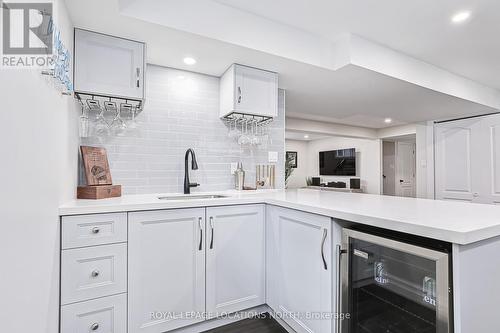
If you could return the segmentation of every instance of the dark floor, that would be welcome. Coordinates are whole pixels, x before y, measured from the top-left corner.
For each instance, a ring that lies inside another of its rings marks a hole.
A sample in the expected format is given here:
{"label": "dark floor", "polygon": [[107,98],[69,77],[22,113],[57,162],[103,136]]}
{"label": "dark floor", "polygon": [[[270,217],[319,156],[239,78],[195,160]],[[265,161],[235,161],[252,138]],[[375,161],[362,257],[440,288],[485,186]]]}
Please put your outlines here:
{"label": "dark floor", "polygon": [[271,318],[268,313],[265,317],[245,319],[235,323],[224,326],[211,330],[202,333],[288,333],[285,329],[278,324],[278,322]]}

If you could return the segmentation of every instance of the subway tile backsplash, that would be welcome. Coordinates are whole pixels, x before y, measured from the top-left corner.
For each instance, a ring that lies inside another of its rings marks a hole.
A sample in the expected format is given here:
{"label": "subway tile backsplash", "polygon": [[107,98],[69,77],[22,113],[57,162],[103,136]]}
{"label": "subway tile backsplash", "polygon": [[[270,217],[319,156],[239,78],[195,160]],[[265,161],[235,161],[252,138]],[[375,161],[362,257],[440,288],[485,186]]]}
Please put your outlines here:
{"label": "subway tile backsplash", "polygon": [[[193,188],[191,193],[234,189],[234,179],[230,172],[230,163],[242,161],[246,174],[246,185],[255,186],[255,165],[267,163],[268,151],[278,151],[280,161],[284,161],[284,114],[285,96],[284,91],[280,90],[279,97],[279,115],[271,124],[271,139],[267,150],[252,148],[242,148],[232,139],[228,138],[226,125],[219,118],[219,79],[211,76],[157,66],[147,65],[146,103],[144,110],[137,118],[140,127],[134,132],[126,132],[125,136],[89,137],[81,139],[81,145],[102,146],[107,149],[114,184],[122,184],[123,194],[162,193],[181,193],[183,189],[184,165],[184,153],[189,148],[194,148],[200,170],[190,170],[190,181],[202,184],[197,188]],[[284,188],[284,163],[278,163],[276,169],[276,187]]]}

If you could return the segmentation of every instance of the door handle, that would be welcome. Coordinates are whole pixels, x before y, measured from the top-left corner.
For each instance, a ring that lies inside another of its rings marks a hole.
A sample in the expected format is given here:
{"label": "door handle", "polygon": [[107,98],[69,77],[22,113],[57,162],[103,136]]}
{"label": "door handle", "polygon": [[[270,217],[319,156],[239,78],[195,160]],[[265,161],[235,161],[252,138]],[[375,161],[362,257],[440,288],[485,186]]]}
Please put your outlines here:
{"label": "door handle", "polygon": [[336,308],[337,314],[336,329],[336,333],[341,333],[341,315],[340,317],[342,304],[341,297],[342,278],[341,265],[341,259],[342,255],[347,253],[347,251],[346,250],[342,250],[341,245],[337,245],[336,248],[336,266],[337,272],[336,295]]}
{"label": "door handle", "polygon": [[200,232],[200,236],[198,250],[200,251],[202,250],[203,234],[202,221],[202,217],[199,217],[198,222]]}
{"label": "door handle", "polygon": [[323,235],[321,245],[321,255],[325,271],[326,270],[328,270],[328,268],[324,253],[324,245],[327,237],[327,233],[328,233],[327,229],[324,229],[323,231]]}
{"label": "door handle", "polygon": [[213,217],[210,217],[211,236],[210,247],[208,248],[213,249],[214,236],[214,232]]}
{"label": "door handle", "polygon": [[399,182],[402,183],[405,181],[401,179],[400,178]]}
{"label": "door handle", "polygon": [[236,103],[241,104],[242,98],[242,90],[240,86],[238,86],[238,102]]}
{"label": "door handle", "polygon": [[140,88],[140,69],[138,66],[136,69],[136,87],[139,88]]}

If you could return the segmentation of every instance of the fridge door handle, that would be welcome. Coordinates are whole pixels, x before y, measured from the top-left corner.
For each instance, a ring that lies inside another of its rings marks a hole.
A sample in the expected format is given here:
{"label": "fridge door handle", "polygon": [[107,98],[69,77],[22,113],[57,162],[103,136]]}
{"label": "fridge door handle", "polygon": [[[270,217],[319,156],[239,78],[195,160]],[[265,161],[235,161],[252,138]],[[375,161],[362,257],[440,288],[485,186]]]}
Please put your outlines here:
{"label": "fridge door handle", "polygon": [[336,245],[336,270],[337,274],[336,293],[336,312],[337,317],[336,322],[336,333],[341,333],[342,329],[341,320],[342,302],[341,298],[342,278],[342,270],[341,259],[342,255],[347,253],[347,251],[342,249],[340,245]]}

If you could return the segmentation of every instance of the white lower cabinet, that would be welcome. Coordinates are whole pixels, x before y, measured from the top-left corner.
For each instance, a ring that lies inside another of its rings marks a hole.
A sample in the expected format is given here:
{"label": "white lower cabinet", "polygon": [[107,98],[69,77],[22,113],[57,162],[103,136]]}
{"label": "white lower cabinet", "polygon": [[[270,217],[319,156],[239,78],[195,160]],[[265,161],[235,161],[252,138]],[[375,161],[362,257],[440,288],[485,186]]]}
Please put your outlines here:
{"label": "white lower cabinet", "polygon": [[205,208],[199,208],[129,213],[129,267],[128,282],[129,328],[128,333],[157,333],[164,332],[203,321],[201,314],[205,311]]}
{"label": "white lower cabinet", "polygon": [[121,243],[119,244],[106,245],[66,250],[63,251],[61,257],[61,304],[67,304],[86,300],[121,293],[127,292],[127,243]]}
{"label": "white lower cabinet", "polygon": [[264,205],[245,205],[207,208],[207,255],[206,296],[207,312],[211,315],[238,311],[265,304],[265,234]]}
{"label": "white lower cabinet", "polygon": [[61,311],[61,332],[66,333],[83,333],[94,332],[117,333],[123,333],[127,331],[126,323],[127,309],[127,298],[126,294],[100,298],[93,300],[62,306]]}
{"label": "white lower cabinet", "polygon": [[[183,328],[195,332],[198,326],[186,327],[218,316],[248,309],[267,303],[289,325],[298,333],[331,333],[333,320],[329,317],[334,309],[336,265],[332,245],[340,242],[338,226],[327,217],[261,204],[197,208],[175,209],[127,213],[128,227],[120,239],[128,242],[106,244],[107,240],[82,248],[62,250],[61,321],[61,333],[80,332],[161,333]],[[77,218],[92,225],[109,217],[98,215]],[[121,228],[124,218],[115,225]]]}
{"label": "white lower cabinet", "polygon": [[288,324],[297,332],[320,333],[332,333],[332,318],[331,320],[333,293],[334,273],[336,269],[332,263],[336,262],[332,259],[331,236],[332,225],[331,218],[273,206],[267,206],[267,304]]}

